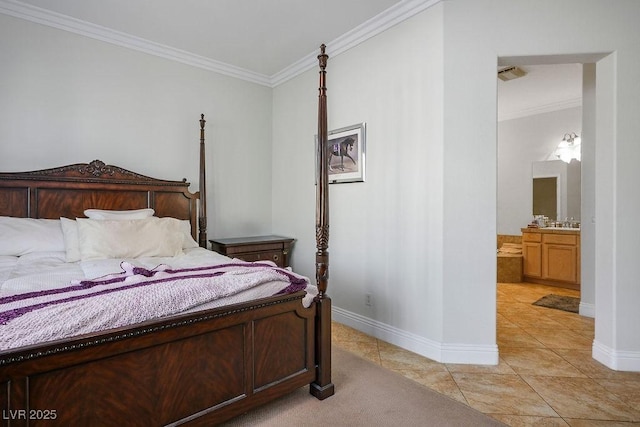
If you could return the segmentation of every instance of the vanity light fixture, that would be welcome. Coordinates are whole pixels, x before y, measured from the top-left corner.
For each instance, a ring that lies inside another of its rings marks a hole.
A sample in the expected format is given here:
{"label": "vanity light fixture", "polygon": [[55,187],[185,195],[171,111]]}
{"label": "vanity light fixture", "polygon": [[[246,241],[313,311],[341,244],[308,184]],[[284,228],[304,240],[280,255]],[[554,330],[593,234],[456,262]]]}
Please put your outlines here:
{"label": "vanity light fixture", "polygon": [[581,140],[580,136],[573,132],[564,134],[562,141],[559,144],[553,154],[559,159],[567,163],[570,163],[572,159],[581,160]]}

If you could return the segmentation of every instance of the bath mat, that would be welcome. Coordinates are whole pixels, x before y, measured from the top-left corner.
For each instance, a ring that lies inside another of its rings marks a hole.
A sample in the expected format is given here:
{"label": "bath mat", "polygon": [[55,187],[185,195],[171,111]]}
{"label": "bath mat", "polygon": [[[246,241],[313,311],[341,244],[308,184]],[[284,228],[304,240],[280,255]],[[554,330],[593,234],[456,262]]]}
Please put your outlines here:
{"label": "bath mat", "polygon": [[553,294],[549,294],[541,298],[532,304],[534,305],[566,311],[575,313],[579,313],[579,308],[580,298],[574,297],[557,295]]}

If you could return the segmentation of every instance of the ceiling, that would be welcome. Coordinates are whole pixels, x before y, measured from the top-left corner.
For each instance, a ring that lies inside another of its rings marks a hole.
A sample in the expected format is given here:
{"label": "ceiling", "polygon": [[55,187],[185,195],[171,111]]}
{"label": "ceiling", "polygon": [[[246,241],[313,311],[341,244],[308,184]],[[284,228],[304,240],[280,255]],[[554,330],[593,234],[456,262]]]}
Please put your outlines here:
{"label": "ceiling", "polygon": [[318,50],[320,44],[330,42],[400,2],[400,0],[324,0],[320,1],[302,0],[21,0],[21,2],[144,39],[264,75],[271,76],[305,56]]}
{"label": "ceiling", "polygon": [[[441,0],[121,0],[0,0],[0,12],[166,57],[271,86],[275,86],[304,68],[300,65],[306,58],[308,66],[314,66],[319,45],[326,42],[329,55],[340,53],[410,16],[435,4]],[[520,66],[529,73],[525,77],[505,82],[498,80],[498,118],[501,120],[581,105],[581,64],[558,65],[534,65]]]}
{"label": "ceiling", "polygon": [[[527,72],[525,76],[513,80],[505,81],[498,79],[498,121],[506,120],[568,108],[582,106],[582,64],[574,63],[564,64],[519,65],[518,67]],[[497,68],[504,69],[504,65]]]}

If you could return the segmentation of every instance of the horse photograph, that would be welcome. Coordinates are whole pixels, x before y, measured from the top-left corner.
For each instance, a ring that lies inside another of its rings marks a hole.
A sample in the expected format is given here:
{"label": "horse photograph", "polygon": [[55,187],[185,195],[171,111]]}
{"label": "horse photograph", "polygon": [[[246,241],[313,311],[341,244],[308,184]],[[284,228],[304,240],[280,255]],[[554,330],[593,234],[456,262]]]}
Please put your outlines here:
{"label": "horse photograph", "polygon": [[364,161],[365,123],[339,129],[329,132],[328,145],[329,183],[348,182],[360,182],[364,181]]}
{"label": "horse photograph", "polygon": [[[349,171],[353,171],[357,170],[357,161],[351,156],[350,152],[352,153],[357,157],[357,152],[353,153],[354,147],[356,143],[356,137],[351,136],[337,140],[330,140],[330,145],[329,164],[330,172],[337,169],[341,172],[345,172],[345,166],[344,162],[346,158],[350,160],[352,164],[349,164]],[[334,160],[334,157],[339,160],[340,161]]]}

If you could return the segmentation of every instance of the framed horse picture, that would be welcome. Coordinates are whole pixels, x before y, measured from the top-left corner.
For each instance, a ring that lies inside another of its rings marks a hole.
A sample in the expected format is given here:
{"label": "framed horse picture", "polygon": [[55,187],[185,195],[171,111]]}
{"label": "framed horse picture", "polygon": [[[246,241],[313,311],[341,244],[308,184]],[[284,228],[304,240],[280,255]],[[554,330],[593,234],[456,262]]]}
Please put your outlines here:
{"label": "framed horse picture", "polygon": [[361,122],[360,124],[349,126],[334,130],[328,132],[328,161],[329,165],[328,172],[329,184],[337,183],[364,182],[365,180],[366,124]]}

